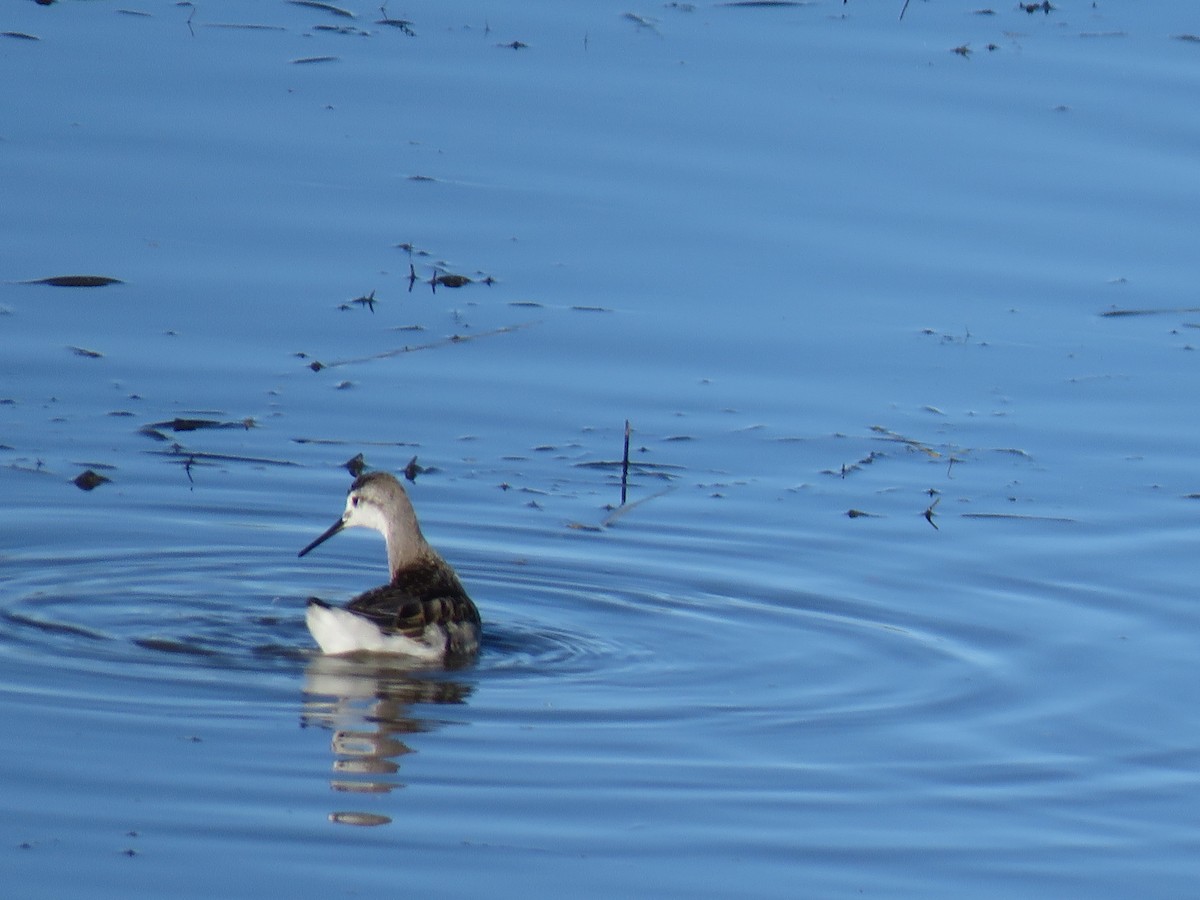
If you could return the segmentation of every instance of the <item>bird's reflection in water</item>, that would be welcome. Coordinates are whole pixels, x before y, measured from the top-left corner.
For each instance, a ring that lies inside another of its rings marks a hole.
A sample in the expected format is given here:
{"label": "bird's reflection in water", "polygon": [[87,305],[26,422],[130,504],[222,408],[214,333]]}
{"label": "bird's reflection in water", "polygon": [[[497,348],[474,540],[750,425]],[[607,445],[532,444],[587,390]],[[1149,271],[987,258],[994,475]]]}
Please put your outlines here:
{"label": "bird's reflection in water", "polygon": [[[315,656],[306,668],[302,725],[332,730],[331,747],[333,755],[331,787],[337,792],[357,794],[384,794],[404,785],[398,778],[401,757],[413,751],[405,741],[407,736],[439,727],[437,720],[415,716],[410,708],[416,704],[464,704],[472,691],[471,685],[454,677],[453,672],[407,667],[403,658],[319,656]],[[364,811],[334,811],[329,820],[342,824],[378,825],[391,823],[390,816]]]}

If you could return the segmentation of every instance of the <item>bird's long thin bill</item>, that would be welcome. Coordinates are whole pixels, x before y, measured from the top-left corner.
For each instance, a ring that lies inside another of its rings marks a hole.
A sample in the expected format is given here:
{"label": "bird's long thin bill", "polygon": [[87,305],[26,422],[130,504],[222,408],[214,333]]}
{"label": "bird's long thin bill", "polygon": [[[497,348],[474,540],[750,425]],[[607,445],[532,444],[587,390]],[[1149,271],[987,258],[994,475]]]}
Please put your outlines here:
{"label": "bird's long thin bill", "polygon": [[336,534],[344,528],[344,521],[339,519],[327,530],[298,553],[298,557],[302,557],[322,543]]}

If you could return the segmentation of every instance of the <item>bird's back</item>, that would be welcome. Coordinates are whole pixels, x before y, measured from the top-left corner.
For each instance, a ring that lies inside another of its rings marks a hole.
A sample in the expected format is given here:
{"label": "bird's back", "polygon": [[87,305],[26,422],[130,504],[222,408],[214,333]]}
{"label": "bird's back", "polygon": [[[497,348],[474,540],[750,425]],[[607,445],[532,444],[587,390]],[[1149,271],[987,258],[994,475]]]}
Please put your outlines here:
{"label": "bird's back", "polygon": [[398,572],[391,583],[366,592],[346,605],[347,610],[370,621],[385,632],[398,633],[418,640],[430,626],[436,626],[447,632],[447,653],[458,655],[472,652],[477,648],[481,620],[477,608],[452,570],[438,558],[412,566]]}

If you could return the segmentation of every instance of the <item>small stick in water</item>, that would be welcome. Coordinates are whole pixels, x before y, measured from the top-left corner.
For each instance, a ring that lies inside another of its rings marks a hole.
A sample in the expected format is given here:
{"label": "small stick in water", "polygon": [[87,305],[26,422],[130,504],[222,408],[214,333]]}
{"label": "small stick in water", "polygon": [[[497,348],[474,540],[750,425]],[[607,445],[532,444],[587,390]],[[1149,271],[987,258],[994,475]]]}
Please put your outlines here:
{"label": "small stick in water", "polygon": [[625,420],[624,443],[622,466],[621,493],[621,505],[624,506],[627,498],[627,488],[629,464],[629,453],[631,429],[630,423],[628,419]]}

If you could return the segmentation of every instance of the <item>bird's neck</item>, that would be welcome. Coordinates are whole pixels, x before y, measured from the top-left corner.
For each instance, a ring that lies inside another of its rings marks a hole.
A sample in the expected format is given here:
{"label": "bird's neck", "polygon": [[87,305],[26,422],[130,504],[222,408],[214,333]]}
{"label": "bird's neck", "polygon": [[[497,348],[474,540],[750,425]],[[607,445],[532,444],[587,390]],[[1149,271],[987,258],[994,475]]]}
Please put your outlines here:
{"label": "bird's neck", "polygon": [[406,527],[392,530],[385,534],[391,580],[395,580],[399,573],[423,562],[436,555],[415,524],[411,523]]}

